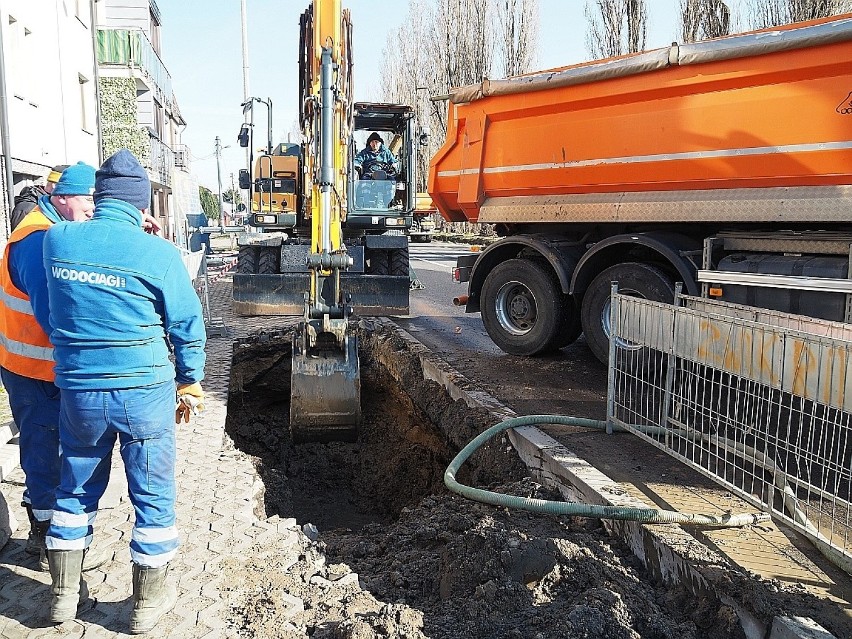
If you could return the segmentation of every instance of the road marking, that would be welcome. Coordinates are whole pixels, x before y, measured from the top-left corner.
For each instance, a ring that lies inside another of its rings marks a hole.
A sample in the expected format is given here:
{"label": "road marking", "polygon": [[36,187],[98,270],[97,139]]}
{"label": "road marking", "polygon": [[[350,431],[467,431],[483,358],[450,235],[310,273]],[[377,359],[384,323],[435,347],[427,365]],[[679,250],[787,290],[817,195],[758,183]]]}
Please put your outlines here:
{"label": "road marking", "polygon": [[411,256],[411,259],[422,262],[434,265],[441,268],[445,268],[452,271],[453,266],[453,262],[437,262],[415,256]]}

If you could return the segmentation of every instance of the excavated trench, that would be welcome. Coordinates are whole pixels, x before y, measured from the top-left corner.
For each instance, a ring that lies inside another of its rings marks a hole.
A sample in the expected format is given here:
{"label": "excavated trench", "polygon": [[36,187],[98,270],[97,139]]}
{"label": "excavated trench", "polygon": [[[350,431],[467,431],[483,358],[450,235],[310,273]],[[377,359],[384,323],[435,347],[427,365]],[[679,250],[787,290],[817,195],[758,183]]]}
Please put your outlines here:
{"label": "excavated trench", "polygon": [[[235,343],[226,429],[237,447],[254,458],[264,489],[256,515],[278,521],[294,518],[299,527],[314,523],[320,535],[313,542],[302,536],[257,545],[243,561],[226,566],[233,576],[229,602],[231,630],[243,637],[494,637],[544,639],[552,637],[649,638],[731,638],[744,636],[733,611],[715,600],[694,600],[682,589],[655,585],[638,560],[620,540],[612,539],[597,520],[541,516],[477,504],[450,493],[443,487],[442,476],[454,453],[494,420],[490,413],[451,399],[442,385],[424,379],[421,362],[392,331],[384,334],[374,326],[361,334],[362,424],[357,443],[291,444],[288,433],[289,407],[290,335],[266,335]],[[558,494],[533,482],[506,439],[492,441],[475,454],[458,477],[463,482],[521,496],[556,499]],[[395,363],[393,373],[384,365],[391,356]]]}
{"label": "excavated trench", "polygon": [[[312,523],[323,531],[348,529],[356,532],[367,524],[393,522],[402,510],[430,494],[443,491],[443,473],[458,448],[432,419],[364,348],[361,353],[361,396],[363,419],[357,443],[312,443],[292,445],[289,434],[289,390],[291,347],[289,333],[236,344],[232,368],[227,430],[238,448],[257,458],[264,489],[262,516],[294,517],[301,523]],[[488,416],[484,411],[460,411],[437,384],[429,382],[416,391],[427,396],[428,410],[444,414],[437,419],[474,435]],[[491,483],[524,476],[524,468],[515,455],[499,452],[493,446],[471,464],[474,472],[467,472],[464,480]]]}

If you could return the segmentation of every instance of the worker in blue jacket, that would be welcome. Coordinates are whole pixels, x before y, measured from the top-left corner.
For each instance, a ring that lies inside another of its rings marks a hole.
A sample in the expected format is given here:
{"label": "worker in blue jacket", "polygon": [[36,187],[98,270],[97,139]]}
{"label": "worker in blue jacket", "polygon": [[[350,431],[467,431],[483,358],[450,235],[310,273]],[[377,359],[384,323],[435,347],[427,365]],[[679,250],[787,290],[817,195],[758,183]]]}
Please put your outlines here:
{"label": "worker in blue jacket", "polygon": [[[134,605],[129,625],[132,635],[149,631],[177,602],[175,586],[166,584],[168,568],[179,547],[175,515],[175,382],[181,415],[188,421],[188,408],[201,404],[206,335],[200,303],[176,246],[143,230],[143,215],[150,207],[151,187],[146,172],[132,154],[124,148],[106,160],[96,174],[93,219],[85,224],[61,224],[49,229],[44,241],[44,258],[51,309],[51,321],[57,386],[61,389],[62,410],[59,431],[62,453],[61,478],[47,540],[53,595],[50,617],[55,624],[72,618],[88,594],[80,572],[83,553],[92,536],[89,514],[95,511],[108,483],[112,449],[117,437],[136,518],[130,540]],[[175,364],[169,360],[171,344]]]}

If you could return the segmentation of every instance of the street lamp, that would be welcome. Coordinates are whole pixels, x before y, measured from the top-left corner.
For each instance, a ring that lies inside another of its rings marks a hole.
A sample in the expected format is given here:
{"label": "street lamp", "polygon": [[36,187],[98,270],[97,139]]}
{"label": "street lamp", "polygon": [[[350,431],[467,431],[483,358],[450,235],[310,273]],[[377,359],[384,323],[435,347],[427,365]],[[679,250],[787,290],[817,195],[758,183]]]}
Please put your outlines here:
{"label": "street lamp", "polygon": [[[425,86],[415,86],[415,114],[418,128],[417,137],[417,144],[421,147],[427,147],[429,143],[429,125],[423,118],[422,100],[421,91],[428,97],[429,88]],[[417,188],[419,192],[426,190],[426,177],[428,173],[428,150],[424,153],[418,150],[417,179]]]}

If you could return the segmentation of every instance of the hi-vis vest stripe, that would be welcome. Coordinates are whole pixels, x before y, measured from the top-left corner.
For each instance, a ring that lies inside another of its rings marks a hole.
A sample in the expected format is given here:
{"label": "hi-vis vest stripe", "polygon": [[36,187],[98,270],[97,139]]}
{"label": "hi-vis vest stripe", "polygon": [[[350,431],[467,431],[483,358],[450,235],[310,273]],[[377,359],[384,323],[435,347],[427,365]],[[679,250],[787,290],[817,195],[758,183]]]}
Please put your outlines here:
{"label": "hi-vis vest stripe", "polygon": [[0,301],[2,305],[16,312],[29,315],[34,315],[34,312],[28,299],[22,299],[12,296],[4,290],[0,289]]}
{"label": "hi-vis vest stripe", "polygon": [[53,382],[55,378],[53,370],[53,349],[46,334],[36,320],[29,297],[13,284],[9,270],[8,259],[11,246],[37,231],[48,229],[53,223],[36,207],[25,217],[9,238],[0,267],[0,366],[21,376]]}

